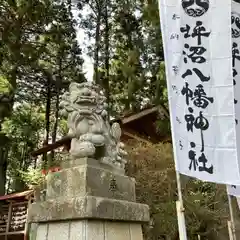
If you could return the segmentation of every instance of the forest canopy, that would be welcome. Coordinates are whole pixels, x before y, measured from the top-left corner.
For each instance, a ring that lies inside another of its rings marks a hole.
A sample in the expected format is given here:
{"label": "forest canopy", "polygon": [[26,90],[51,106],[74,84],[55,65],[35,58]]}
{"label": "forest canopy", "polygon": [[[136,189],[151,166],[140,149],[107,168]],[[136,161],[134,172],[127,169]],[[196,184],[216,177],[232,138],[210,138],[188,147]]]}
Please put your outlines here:
{"label": "forest canopy", "polygon": [[[102,87],[106,96],[109,107],[109,114],[114,117],[132,112],[137,112],[146,107],[160,104],[168,109],[164,59],[160,25],[160,19],[157,0],[11,0],[5,0],[0,3],[0,160],[0,195],[27,189],[33,184],[38,184],[41,170],[58,164],[65,156],[58,151],[53,151],[38,158],[31,157],[30,153],[44,145],[55,142],[67,134],[67,127],[66,120],[59,115],[59,106],[62,94],[67,90],[70,83],[74,81],[79,82],[92,81]],[[128,168],[128,173],[137,179],[137,195],[139,201],[149,204],[151,208],[152,226],[145,226],[145,233],[146,239],[178,239],[175,208],[176,192],[174,165],[171,145],[142,145],[141,143],[129,142],[128,147],[130,152]],[[197,181],[187,181],[186,186],[191,190],[189,194],[185,192],[188,215],[187,219],[189,227],[189,239],[196,239],[198,234],[208,239],[221,239],[220,234],[225,240],[227,212],[226,207],[226,198],[224,190],[212,184],[201,184]],[[84,60],[84,54],[93,60],[93,79],[87,79],[83,68]],[[158,120],[155,125],[157,131],[166,131],[170,136],[169,127],[169,120],[165,121]],[[78,38],[80,28],[84,34],[85,42],[80,42]],[[139,156],[143,157],[138,162]]]}

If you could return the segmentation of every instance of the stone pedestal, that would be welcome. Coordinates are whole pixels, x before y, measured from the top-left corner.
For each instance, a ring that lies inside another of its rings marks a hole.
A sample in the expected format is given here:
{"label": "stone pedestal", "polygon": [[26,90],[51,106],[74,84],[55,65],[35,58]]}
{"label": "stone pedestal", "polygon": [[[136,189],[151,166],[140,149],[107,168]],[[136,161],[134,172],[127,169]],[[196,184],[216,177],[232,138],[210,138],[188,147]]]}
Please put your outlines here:
{"label": "stone pedestal", "polygon": [[32,204],[29,210],[29,222],[38,224],[36,228],[36,234],[32,234],[31,240],[51,240],[55,239],[62,240],[88,240],[92,239],[97,240],[116,240],[120,239],[129,240],[142,240],[141,223],[149,222],[149,210],[147,205],[136,203],[135,190],[135,180],[126,176],[121,171],[113,170],[93,159],[85,158],[64,163],[62,171],[55,173],[51,173],[47,176],[45,199]]}

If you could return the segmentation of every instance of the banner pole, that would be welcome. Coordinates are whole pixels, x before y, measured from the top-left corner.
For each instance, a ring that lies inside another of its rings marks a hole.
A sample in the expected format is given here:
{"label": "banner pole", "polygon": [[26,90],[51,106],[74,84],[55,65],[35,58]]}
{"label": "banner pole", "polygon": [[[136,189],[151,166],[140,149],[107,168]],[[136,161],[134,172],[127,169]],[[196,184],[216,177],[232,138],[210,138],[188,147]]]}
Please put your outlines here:
{"label": "banner pole", "polygon": [[[178,219],[179,237],[180,240],[187,240],[186,226],[185,221],[183,201],[182,193],[181,188],[181,184],[180,175],[178,171],[176,169],[177,192],[178,190],[178,201],[176,201],[177,215]],[[164,39],[166,37],[163,30],[164,29],[164,25],[162,19],[160,19],[160,23],[162,31],[163,45],[167,44],[166,43]],[[159,10],[159,15],[161,15],[161,11],[160,2],[162,0],[158,0]],[[167,56],[166,46],[164,46],[164,56]],[[165,61],[166,68],[167,70],[168,63],[169,62]],[[168,71],[166,71],[166,75],[168,79]],[[174,136],[173,131],[171,131],[173,135],[173,138],[171,139],[174,139]],[[171,106],[171,102],[169,99],[169,103]],[[172,116],[170,112],[171,120],[172,118]],[[168,83],[168,89],[170,87]],[[175,156],[176,158],[176,154],[174,154]],[[172,120],[171,121],[172,124]],[[172,130],[172,128],[170,129]],[[175,153],[175,150],[174,151]]]}
{"label": "banner pole", "polygon": [[228,223],[229,229],[230,232],[231,230],[231,235],[229,232],[230,238],[230,240],[233,239],[233,240],[237,240],[236,235],[235,219],[234,218],[233,209],[232,200],[232,196],[228,194],[228,193],[227,191],[228,201],[229,206],[230,218],[230,223]]}
{"label": "banner pole", "polygon": [[181,181],[179,172],[176,170],[177,187],[178,193],[178,199],[180,200],[176,201],[177,214],[178,218],[179,237],[180,240],[187,240],[186,225],[185,220],[185,216],[184,214],[185,210],[183,204],[183,199],[181,187]]}
{"label": "banner pole", "polygon": [[229,236],[229,240],[234,240],[232,230],[232,225],[231,221],[226,222],[228,223],[228,230]]}

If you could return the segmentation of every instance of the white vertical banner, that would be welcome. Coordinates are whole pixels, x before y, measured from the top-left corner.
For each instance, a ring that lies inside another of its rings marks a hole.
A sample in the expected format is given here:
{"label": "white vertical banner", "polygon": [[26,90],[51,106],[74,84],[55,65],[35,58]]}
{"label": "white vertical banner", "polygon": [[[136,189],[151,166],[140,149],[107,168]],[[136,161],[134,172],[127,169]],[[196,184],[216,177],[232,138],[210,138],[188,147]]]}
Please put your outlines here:
{"label": "white vertical banner", "polygon": [[240,186],[234,185],[228,185],[227,188],[227,194],[233,196],[240,197]]}
{"label": "white vertical banner", "polygon": [[[234,92],[235,116],[236,126],[236,134],[238,146],[238,155],[240,159],[240,3],[232,0],[231,26],[232,30],[232,67],[233,73],[232,71],[233,76]],[[232,185],[228,185],[227,190],[228,190],[228,194],[234,196],[240,196],[240,186]]]}
{"label": "white vertical banner", "polygon": [[176,170],[183,174],[197,178],[201,180],[220,183],[240,185],[240,172],[237,154],[236,139],[236,129],[234,105],[234,92],[232,70],[232,51],[231,28],[231,0],[218,1],[214,0],[160,0],[160,15],[164,46],[169,101]]}
{"label": "white vertical banner", "polygon": [[[235,97],[234,99],[236,119],[236,127],[237,141],[239,146],[240,138],[240,99],[239,95],[240,89],[240,3],[232,0],[231,26],[232,30],[232,58],[233,80]],[[228,185],[227,190],[228,188],[228,194],[234,196],[240,196],[240,186],[232,185]],[[240,147],[239,147],[238,148],[238,156],[240,156]]]}

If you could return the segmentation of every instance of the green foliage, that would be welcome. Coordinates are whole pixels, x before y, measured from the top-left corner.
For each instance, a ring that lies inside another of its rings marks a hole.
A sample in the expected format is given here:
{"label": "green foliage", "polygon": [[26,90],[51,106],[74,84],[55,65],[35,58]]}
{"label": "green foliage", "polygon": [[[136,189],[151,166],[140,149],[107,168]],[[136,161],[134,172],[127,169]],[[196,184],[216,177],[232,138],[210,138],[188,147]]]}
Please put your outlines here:
{"label": "green foliage", "polygon": [[93,0],[91,1],[78,1],[78,6],[81,26],[83,27],[89,38],[86,45],[90,57],[94,57],[95,78],[98,77],[102,86],[106,91],[106,95],[109,95],[109,103],[112,114],[120,114],[126,111],[137,111],[147,105],[152,104],[166,104],[167,99],[166,88],[165,73],[163,61],[163,53],[157,0],[149,1],[136,0],[104,1]]}
{"label": "green foliage", "polygon": [[[152,227],[146,226],[144,227],[146,239],[178,239],[178,231],[175,200],[177,200],[175,169],[172,153],[172,148],[171,144],[159,144],[155,145],[149,144],[142,144],[131,142],[127,143],[130,161],[127,170],[129,175],[136,178],[137,186],[137,197],[138,201],[149,205],[152,221]],[[188,239],[197,239],[197,234],[206,239],[216,240],[223,239],[227,236],[227,230],[226,226],[228,215],[228,207],[225,190],[224,186],[216,186],[215,184],[207,183],[185,177],[182,177],[184,200],[184,205],[186,209],[186,218],[188,234]]]}
{"label": "green foliage", "polygon": [[34,166],[34,160],[30,157],[30,153],[37,148],[38,148],[41,137],[42,132],[39,130],[43,129],[44,123],[44,117],[41,113],[42,109],[35,106],[33,106],[26,104],[17,106],[11,118],[11,119],[6,120],[3,125],[3,131],[10,140],[10,148],[8,156],[8,176],[11,180],[10,189],[14,189],[21,190],[22,186],[24,188],[25,184],[20,173],[21,172],[26,172],[30,166]]}
{"label": "green foliage", "polygon": [[[2,2],[0,8],[0,33],[1,37],[0,52],[0,129],[4,126],[4,130],[11,141],[11,146],[9,159],[0,159],[0,179],[6,179],[4,172],[8,164],[8,171],[11,176],[18,167],[25,170],[30,163],[29,155],[30,149],[35,149],[41,145],[45,137],[48,143],[50,138],[54,142],[58,138],[59,120],[59,109],[60,95],[68,88],[70,81],[76,81],[80,82],[85,81],[82,71],[82,67],[83,61],[81,55],[81,49],[78,44],[76,30],[76,22],[72,16],[71,7],[71,1],[45,0],[37,0],[29,1],[25,0],[17,1],[8,0]],[[29,119],[24,112],[26,109],[16,107],[19,114],[18,119],[15,112],[11,119],[14,103],[18,105],[27,103],[28,104],[34,106],[34,111],[41,112],[41,126],[34,125],[34,129],[30,129],[25,125],[24,120],[30,126],[35,119]],[[0,155],[3,155],[4,147],[0,145]],[[38,135],[36,140],[32,134],[35,130]],[[45,106],[45,112],[38,109]],[[19,177],[19,172],[16,171],[16,177]],[[0,195],[3,193],[1,185],[0,190]],[[9,118],[5,124],[4,121],[8,116]],[[8,154],[4,154],[6,158]],[[31,135],[30,139],[27,138]]]}
{"label": "green foliage", "polygon": [[0,92],[3,94],[10,93],[12,89],[11,85],[6,77],[2,76],[0,76]]}
{"label": "green foliage", "polygon": [[[78,26],[71,12],[73,1],[45,0],[7,0],[1,2],[0,9],[0,117],[0,188],[0,196],[3,192],[7,173],[8,181],[8,192],[22,190],[36,184],[40,184],[43,180],[41,173],[42,166],[49,167],[57,165],[68,156],[58,152],[51,152],[42,158],[32,159],[29,154],[50,140],[54,142],[58,137],[65,136],[68,132],[66,120],[59,117],[59,103],[61,94],[67,89],[71,81],[85,81],[82,71],[82,50],[78,44],[76,28],[80,27],[84,29],[89,38],[86,46],[89,56],[94,57],[94,80],[104,88],[112,114],[119,114],[128,111],[137,111],[147,105],[161,104],[168,110],[166,78],[158,8],[158,0],[90,0],[77,1],[80,21]],[[136,178],[137,182],[137,195],[138,201],[148,204],[151,210],[152,225],[143,227],[146,239],[178,239],[178,232],[175,202],[177,198],[175,172],[171,144],[164,144],[152,145],[129,143],[130,162],[128,166],[128,174]],[[183,178],[184,186],[184,199],[189,239],[195,239],[198,234],[204,239],[226,239],[227,202],[224,190],[216,185]],[[156,124],[156,128],[164,135],[170,132],[170,121],[160,119]]]}
{"label": "green foliage", "polygon": [[32,186],[40,185],[45,180],[45,176],[42,173],[42,172],[41,168],[33,169],[35,168],[30,168],[26,171],[23,171],[19,170],[19,173],[22,180],[28,187],[28,188],[32,188]]}
{"label": "green foliage", "polygon": [[27,137],[33,133],[36,139],[36,135],[40,134],[37,130],[42,129],[44,120],[44,115],[40,112],[44,110],[40,108],[39,107],[27,104],[21,104],[15,108],[15,110],[10,120],[5,121],[3,125],[3,131],[7,134],[9,138],[14,139],[19,139],[23,140],[29,138]]}

